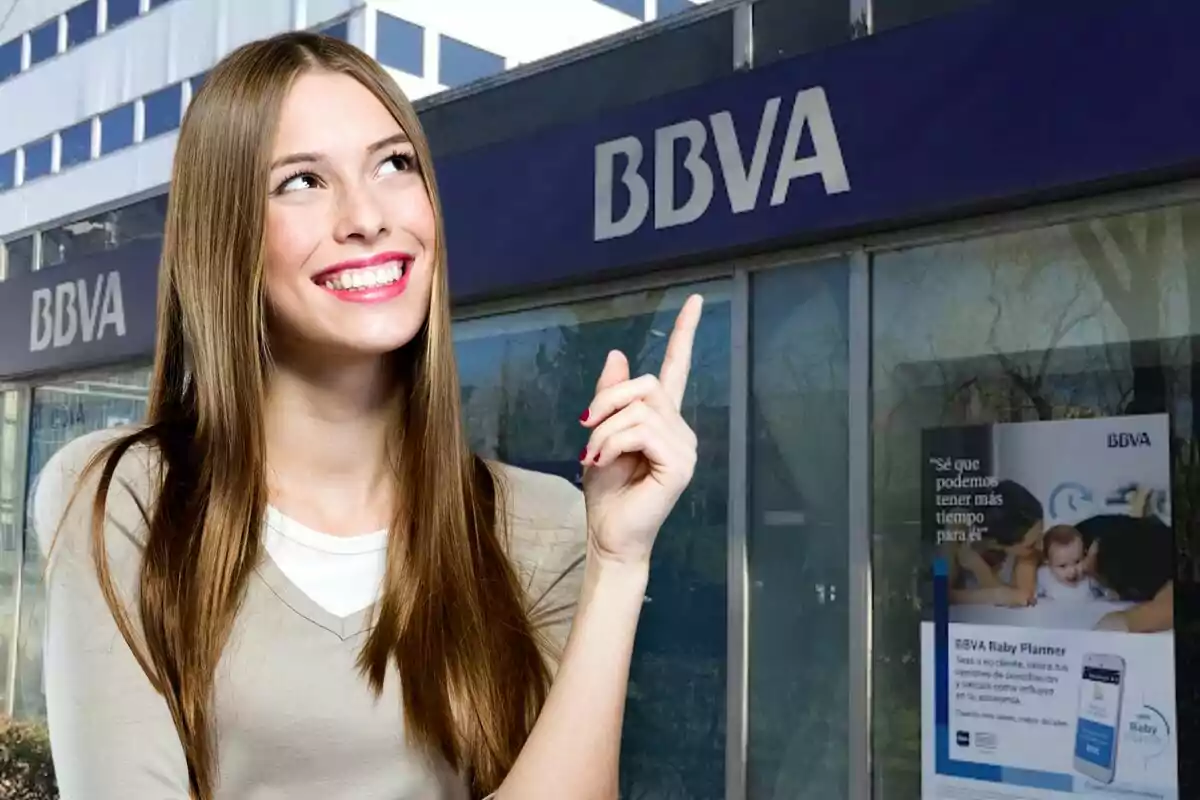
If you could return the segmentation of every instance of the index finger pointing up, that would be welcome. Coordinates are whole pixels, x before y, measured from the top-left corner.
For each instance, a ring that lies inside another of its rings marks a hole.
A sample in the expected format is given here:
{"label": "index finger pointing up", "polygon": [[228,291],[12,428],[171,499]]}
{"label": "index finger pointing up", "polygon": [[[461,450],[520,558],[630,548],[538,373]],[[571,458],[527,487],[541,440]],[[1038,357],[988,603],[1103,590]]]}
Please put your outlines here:
{"label": "index finger pointing up", "polygon": [[668,342],[659,379],[666,392],[677,408],[681,408],[692,361],[692,352],[695,335],[702,314],[703,298],[699,295],[692,295],[687,300],[678,315],[671,335]]}

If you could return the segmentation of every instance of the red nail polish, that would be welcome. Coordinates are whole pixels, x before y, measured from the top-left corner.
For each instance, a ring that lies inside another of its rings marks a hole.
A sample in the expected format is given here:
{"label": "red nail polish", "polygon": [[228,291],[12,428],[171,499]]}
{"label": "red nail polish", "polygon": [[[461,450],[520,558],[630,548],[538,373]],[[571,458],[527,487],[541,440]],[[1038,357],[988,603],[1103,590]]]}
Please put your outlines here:
{"label": "red nail polish", "polygon": [[581,462],[586,460],[588,452],[586,447],[580,452],[579,459]]}
{"label": "red nail polish", "polygon": [[580,422],[587,422],[590,416],[590,409],[585,409],[582,413],[579,418]]}
{"label": "red nail polish", "polygon": [[601,453],[597,452],[594,457],[593,459],[593,463],[598,463],[601,457]]}

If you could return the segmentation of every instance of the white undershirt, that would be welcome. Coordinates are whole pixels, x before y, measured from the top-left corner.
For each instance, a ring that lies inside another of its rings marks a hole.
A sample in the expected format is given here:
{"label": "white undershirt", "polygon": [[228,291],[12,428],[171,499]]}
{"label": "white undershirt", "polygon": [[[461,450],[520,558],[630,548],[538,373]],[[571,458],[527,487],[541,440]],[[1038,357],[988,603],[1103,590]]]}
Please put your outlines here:
{"label": "white undershirt", "polygon": [[338,617],[345,617],[360,611],[375,601],[381,588],[384,574],[388,530],[354,536],[336,536],[312,530],[289,518],[273,507],[268,506],[265,530],[265,546],[270,556],[286,577],[318,605]]}

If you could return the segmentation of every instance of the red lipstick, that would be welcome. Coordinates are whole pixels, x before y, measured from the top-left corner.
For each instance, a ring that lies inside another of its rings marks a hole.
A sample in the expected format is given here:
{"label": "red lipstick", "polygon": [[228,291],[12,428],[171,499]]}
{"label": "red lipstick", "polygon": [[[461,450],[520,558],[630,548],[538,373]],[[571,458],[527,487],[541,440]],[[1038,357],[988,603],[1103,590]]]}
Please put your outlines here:
{"label": "red lipstick", "polygon": [[362,258],[341,262],[317,273],[312,279],[318,286],[338,298],[349,302],[374,303],[390,300],[402,294],[405,290],[414,259],[410,254],[392,251]]}

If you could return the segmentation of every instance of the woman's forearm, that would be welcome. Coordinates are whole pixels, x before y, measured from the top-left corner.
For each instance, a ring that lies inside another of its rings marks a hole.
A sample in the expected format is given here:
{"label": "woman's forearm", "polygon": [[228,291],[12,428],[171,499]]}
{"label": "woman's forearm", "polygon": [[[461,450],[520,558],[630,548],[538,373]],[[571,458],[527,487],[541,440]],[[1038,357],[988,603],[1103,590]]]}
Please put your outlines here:
{"label": "woman's forearm", "polygon": [[648,578],[648,565],[611,563],[589,553],[580,603],[562,659],[546,703],[529,738],[509,775],[496,793],[496,800],[616,800],[618,793],[618,771],[621,731],[633,645]]}

